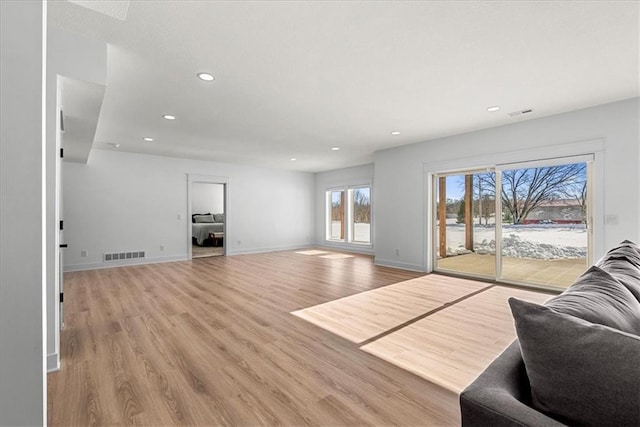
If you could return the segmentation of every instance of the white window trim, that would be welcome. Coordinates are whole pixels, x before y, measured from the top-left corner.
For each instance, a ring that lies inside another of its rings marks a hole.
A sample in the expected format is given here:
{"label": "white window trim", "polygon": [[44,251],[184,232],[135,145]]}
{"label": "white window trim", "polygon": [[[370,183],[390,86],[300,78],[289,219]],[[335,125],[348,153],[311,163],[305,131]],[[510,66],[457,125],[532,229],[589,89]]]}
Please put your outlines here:
{"label": "white window trim", "polygon": [[[325,243],[341,245],[347,247],[372,249],[374,240],[373,195],[373,185],[371,181],[355,181],[358,183],[341,185],[329,186],[325,188],[325,216],[324,220],[325,226]],[[369,192],[371,211],[371,217],[369,237],[369,242],[354,241],[353,220],[353,189],[368,188]],[[345,199],[345,228],[345,239],[339,239],[331,238],[331,192],[344,191],[346,196]]]}

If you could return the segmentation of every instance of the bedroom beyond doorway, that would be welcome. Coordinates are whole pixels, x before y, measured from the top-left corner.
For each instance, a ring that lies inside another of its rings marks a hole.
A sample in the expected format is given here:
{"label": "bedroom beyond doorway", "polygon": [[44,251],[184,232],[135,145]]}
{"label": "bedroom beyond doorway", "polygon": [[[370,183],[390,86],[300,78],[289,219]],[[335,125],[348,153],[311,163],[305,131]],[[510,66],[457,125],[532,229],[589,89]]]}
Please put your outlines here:
{"label": "bedroom beyond doorway", "polygon": [[220,256],[225,254],[225,184],[212,183],[206,182],[193,182],[191,188],[191,234],[192,258],[197,258],[213,256]]}

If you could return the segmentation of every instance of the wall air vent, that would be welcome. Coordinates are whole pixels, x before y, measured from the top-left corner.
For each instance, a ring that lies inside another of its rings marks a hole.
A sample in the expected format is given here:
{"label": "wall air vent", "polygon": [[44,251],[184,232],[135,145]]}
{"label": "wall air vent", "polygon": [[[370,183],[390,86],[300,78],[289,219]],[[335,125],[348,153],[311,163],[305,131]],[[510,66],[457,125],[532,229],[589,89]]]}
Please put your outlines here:
{"label": "wall air vent", "polygon": [[517,116],[530,113],[533,112],[533,109],[529,108],[529,109],[520,110],[508,113],[511,117]]}
{"label": "wall air vent", "polygon": [[145,258],[145,251],[131,251],[133,252],[128,252],[106,253],[104,255],[104,262],[108,262],[124,260],[129,260],[136,259]]}

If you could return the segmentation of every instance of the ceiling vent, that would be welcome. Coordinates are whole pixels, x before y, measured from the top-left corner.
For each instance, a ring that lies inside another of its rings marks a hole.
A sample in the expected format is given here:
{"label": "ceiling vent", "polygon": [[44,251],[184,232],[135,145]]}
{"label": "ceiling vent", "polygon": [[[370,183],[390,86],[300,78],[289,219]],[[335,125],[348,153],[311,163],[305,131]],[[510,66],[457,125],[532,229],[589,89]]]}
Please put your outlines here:
{"label": "ceiling vent", "polygon": [[509,116],[513,117],[521,115],[526,114],[533,112],[533,109],[529,108],[529,109],[520,110],[508,113],[509,115]]}

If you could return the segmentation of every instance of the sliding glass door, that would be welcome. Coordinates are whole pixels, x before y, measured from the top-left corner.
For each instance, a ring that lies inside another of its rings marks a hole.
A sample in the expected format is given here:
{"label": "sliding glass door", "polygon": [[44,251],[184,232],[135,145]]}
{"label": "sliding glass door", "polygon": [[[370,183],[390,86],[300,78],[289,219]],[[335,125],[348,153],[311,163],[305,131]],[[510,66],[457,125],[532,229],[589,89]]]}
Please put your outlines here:
{"label": "sliding glass door", "polygon": [[488,278],[494,278],[496,274],[495,263],[495,172],[468,171],[464,173],[457,173],[438,176],[435,192],[437,198],[436,235],[436,269]]}
{"label": "sliding glass door", "polygon": [[591,231],[588,226],[591,215],[591,197],[589,173],[592,160],[588,155],[575,158],[569,158],[495,166],[479,171],[467,171],[435,175],[433,183],[435,199],[434,226],[434,270],[512,283],[557,288],[567,288],[590,264]]}

